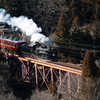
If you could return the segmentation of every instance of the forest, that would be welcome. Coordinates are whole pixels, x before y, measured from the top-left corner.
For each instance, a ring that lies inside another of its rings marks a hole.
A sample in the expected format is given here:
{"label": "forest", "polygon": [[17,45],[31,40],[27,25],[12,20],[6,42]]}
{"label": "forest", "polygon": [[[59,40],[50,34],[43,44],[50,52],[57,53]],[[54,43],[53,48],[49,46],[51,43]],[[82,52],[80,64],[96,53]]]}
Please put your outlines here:
{"label": "forest", "polygon": [[[99,52],[100,46],[99,48],[100,42],[100,0],[0,0],[0,8],[6,9],[7,13],[11,14],[12,17],[16,16],[17,17],[21,16],[22,15],[26,16],[30,19],[31,17],[33,20],[38,26],[42,28],[42,33],[47,36],[50,37],[52,44],[55,43],[61,48],[57,48],[58,52],[60,52],[58,56],[62,56],[63,58],[63,55],[69,57],[67,61],[72,60],[71,56],[72,52],[79,53],[81,54],[81,57],[83,61],[82,63],[83,65],[82,72],[83,70],[82,77],[82,82],[80,91],[82,94],[82,98],[80,99],[78,95],[78,97],[73,99],[74,100],[83,100],[81,99],[90,100],[99,100],[100,98],[100,65],[97,69],[97,67],[95,64],[95,56],[91,53],[92,52],[85,49],[94,50],[100,54]],[[33,100],[34,97],[34,100],[57,100],[57,98],[53,96],[46,91],[28,91],[22,88],[21,89],[21,84],[16,85],[15,83],[19,81],[13,80],[11,78],[11,74],[9,70],[10,66],[6,64],[6,62],[2,54],[0,52],[0,86],[1,84],[0,91],[0,99],[3,100]],[[62,95],[60,95],[58,100],[62,100],[60,99],[67,100],[65,95],[63,98]],[[71,52],[70,57],[67,53],[69,54],[69,50]],[[68,49],[66,52],[66,48]],[[63,60],[66,61],[66,59]],[[77,58],[78,60],[78,55]],[[84,56],[84,61],[83,59]]]}
{"label": "forest", "polygon": [[[68,39],[75,41],[75,42],[86,43],[92,44],[92,43],[96,42],[96,44],[100,44],[99,43],[100,34],[99,36],[100,28],[99,30],[100,24],[100,1],[98,0],[37,0],[1,0],[0,3],[0,8],[3,8],[7,10],[7,12],[11,14],[11,16],[15,16],[17,17],[23,15],[33,19],[38,26],[42,28],[42,33],[48,36],[52,34],[56,31],[57,24],[61,24],[61,26],[58,26],[58,31],[62,30],[63,31],[65,32],[63,36],[65,36],[67,40]],[[64,20],[64,23],[60,23],[60,20]],[[64,17],[64,19],[60,18],[60,17]],[[62,25],[63,29],[60,29]],[[65,31],[64,29],[65,27]],[[76,38],[77,36],[77,40]],[[63,16],[62,15],[63,13]]]}

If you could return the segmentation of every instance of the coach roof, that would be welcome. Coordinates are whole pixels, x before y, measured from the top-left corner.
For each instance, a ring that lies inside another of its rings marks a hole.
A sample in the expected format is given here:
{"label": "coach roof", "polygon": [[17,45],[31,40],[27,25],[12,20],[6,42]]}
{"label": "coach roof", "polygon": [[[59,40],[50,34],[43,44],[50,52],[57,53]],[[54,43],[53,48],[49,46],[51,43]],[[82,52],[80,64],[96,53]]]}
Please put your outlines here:
{"label": "coach roof", "polygon": [[0,35],[0,40],[9,41],[9,42],[20,43],[26,43],[26,41],[15,39],[7,37],[2,38]]}

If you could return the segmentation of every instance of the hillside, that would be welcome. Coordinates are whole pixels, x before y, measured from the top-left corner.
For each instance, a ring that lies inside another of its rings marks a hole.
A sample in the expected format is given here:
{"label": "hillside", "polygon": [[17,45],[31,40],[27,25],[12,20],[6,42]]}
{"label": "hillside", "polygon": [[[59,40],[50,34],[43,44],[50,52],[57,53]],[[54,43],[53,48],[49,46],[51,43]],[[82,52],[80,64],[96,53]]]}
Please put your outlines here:
{"label": "hillside", "polygon": [[36,24],[43,29],[42,33],[48,36],[49,35],[53,33],[54,33],[56,27],[60,16],[61,16],[62,13],[64,13],[66,20],[66,25],[71,28],[68,29],[71,29],[73,21],[76,16],[79,18],[79,25],[80,27],[88,25],[93,25],[89,27],[93,28],[91,29],[94,30],[93,27],[95,24],[98,28],[98,32],[99,31],[99,27],[100,9],[100,4],[99,0],[87,0],[89,1],[83,0],[37,0],[18,0],[1,0],[0,3],[0,8],[2,8],[6,9],[8,13],[9,13],[13,16],[15,16],[17,17],[22,15],[27,16],[29,17],[27,18],[32,18],[36,23]]}
{"label": "hillside", "polygon": [[35,21],[38,26],[42,28],[44,34],[49,35],[51,33],[53,33],[58,21],[59,16],[60,18],[61,13],[65,13],[65,15],[68,10],[68,6],[67,8],[66,1],[64,0],[38,0],[39,1],[35,0],[34,1],[32,0],[20,0],[22,1],[18,0],[3,0],[1,1],[0,2],[0,8],[3,8],[7,10],[9,14],[10,13],[12,16],[16,16],[17,17],[22,15],[27,16],[30,18],[31,18]]}

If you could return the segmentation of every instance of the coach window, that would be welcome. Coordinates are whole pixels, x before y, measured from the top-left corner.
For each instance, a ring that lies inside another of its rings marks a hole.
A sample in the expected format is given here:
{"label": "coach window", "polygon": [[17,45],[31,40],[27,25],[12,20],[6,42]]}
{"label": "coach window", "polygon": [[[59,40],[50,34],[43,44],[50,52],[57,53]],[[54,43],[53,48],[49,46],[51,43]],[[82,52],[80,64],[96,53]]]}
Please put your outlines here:
{"label": "coach window", "polygon": [[7,44],[9,45],[9,41]]}
{"label": "coach window", "polygon": [[12,43],[13,48],[14,47],[14,43]]}
{"label": "coach window", "polygon": [[1,42],[4,44],[4,41]]}
{"label": "coach window", "polygon": [[13,43],[10,43],[10,46],[13,46]]}
{"label": "coach window", "polygon": [[17,46],[17,44],[15,44],[15,49]]}
{"label": "coach window", "polygon": [[15,46],[14,42],[13,45],[14,46]]}

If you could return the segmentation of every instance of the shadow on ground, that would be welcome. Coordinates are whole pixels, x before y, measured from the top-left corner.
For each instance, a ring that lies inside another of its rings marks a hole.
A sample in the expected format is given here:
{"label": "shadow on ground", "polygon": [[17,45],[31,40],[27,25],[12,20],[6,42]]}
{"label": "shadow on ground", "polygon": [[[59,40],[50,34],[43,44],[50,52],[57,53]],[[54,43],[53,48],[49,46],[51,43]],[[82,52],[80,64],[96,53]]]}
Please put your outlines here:
{"label": "shadow on ground", "polygon": [[9,87],[11,87],[13,91],[13,95],[17,97],[15,98],[18,98],[22,100],[29,100],[33,92],[33,88],[31,84],[29,83],[15,83],[12,85],[13,84],[9,84]]}

